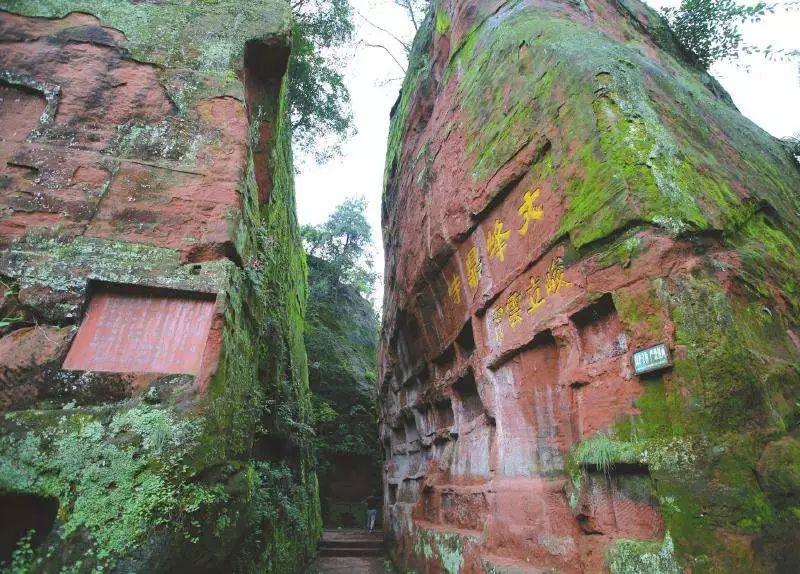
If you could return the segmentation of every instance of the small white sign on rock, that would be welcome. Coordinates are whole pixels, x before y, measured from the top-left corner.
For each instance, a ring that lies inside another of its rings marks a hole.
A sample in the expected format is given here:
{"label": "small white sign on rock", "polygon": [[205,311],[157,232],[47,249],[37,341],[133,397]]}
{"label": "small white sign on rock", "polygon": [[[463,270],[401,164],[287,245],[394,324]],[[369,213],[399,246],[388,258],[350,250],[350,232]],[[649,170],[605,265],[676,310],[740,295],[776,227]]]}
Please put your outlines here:
{"label": "small white sign on rock", "polygon": [[633,364],[636,374],[639,375],[663,369],[672,365],[669,349],[665,343],[660,343],[651,347],[637,351],[633,355]]}

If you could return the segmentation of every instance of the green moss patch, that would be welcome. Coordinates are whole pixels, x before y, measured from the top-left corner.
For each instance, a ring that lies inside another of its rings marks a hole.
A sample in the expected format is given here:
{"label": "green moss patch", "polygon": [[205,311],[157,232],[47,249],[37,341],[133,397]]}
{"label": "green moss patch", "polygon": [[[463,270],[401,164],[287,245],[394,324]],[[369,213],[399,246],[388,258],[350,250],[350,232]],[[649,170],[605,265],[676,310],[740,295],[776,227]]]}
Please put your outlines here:
{"label": "green moss patch", "polygon": [[668,532],[663,542],[618,539],[612,542],[605,551],[605,564],[611,574],[637,574],[645,572],[652,574],[677,574],[684,571],[674,557],[674,545]]}

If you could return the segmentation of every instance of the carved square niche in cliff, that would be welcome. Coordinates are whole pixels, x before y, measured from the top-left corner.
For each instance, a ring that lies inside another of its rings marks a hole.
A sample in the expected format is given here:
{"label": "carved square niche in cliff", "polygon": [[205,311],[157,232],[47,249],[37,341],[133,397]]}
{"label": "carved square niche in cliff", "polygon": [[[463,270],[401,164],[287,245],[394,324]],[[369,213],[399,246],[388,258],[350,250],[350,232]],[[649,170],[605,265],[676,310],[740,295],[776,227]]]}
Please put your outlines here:
{"label": "carved square niche in cliff", "polygon": [[573,315],[572,319],[575,325],[579,329],[584,362],[593,363],[625,354],[628,344],[622,325],[610,294],[604,294],[601,298],[586,308]]}
{"label": "carved square niche in cliff", "polygon": [[659,504],[653,489],[654,487],[646,466],[618,464],[613,469],[604,471],[594,467],[588,468],[583,480],[578,503],[578,520],[583,531],[589,534],[603,534],[626,538],[651,540],[663,538],[664,532],[664,525]]}
{"label": "carved square niche in cliff", "polygon": [[472,326],[472,322],[470,319],[462,329],[456,340],[456,347],[462,360],[466,360],[472,355],[476,348]]}
{"label": "carved square niche in cliff", "polygon": [[201,369],[202,361],[214,314],[215,300],[213,295],[129,286],[101,284],[93,288],[85,316],[62,367],[67,370],[133,373],[183,374],[198,375]]}
{"label": "carved square niche in cliff", "polygon": [[434,404],[434,430],[445,429],[452,427],[455,422],[451,399],[443,399],[442,400]]}
{"label": "carved square niche in cliff", "polygon": [[12,228],[20,226],[8,222],[14,216],[15,210],[23,206],[22,217],[29,216],[34,195],[32,193],[38,174],[37,168],[20,158],[20,146],[26,139],[30,132],[36,128],[46,107],[45,99],[42,95],[23,86],[14,86],[0,80],[0,211],[2,222],[0,226],[0,246],[9,243],[19,235],[19,231]]}
{"label": "carved square niche in cliff", "polygon": [[473,373],[470,371],[453,385],[453,389],[460,405],[460,422],[462,425],[471,421],[483,414],[484,410],[483,404],[481,400]]}
{"label": "carved square niche in cliff", "polygon": [[3,127],[0,137],[0,141],[20,142],[25,140],[30,132],[37,126],[47,104],[43,95],[27,87],[11,85],[0,81],[0,123]]}
{"label": "carved square niche in cliff", "polygon": [[481,530],[487,519],[489,509],[485,493],[455,490],[441,493],[441,502],[442,517],[444,522],[460,529],[473,530]]}

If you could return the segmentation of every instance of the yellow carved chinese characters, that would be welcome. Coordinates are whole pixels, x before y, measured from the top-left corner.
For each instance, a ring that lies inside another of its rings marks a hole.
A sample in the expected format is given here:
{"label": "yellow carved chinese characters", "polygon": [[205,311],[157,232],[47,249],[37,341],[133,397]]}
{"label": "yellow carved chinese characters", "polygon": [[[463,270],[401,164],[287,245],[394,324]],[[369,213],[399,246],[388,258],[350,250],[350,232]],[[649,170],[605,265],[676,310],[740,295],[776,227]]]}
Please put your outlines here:
{"label": "yellow carved chinese characters", "polygon": [[521,204],[517,210],[523,221],[522,227],[518,228],[518,233],[523,236],[526,235],[529,229],[530,222],[541,219],[544,214],[544,208],[540,205],[533,204],[539,197],[541,193],[540,188],[534,191],[526,191]]}
{"label": "yellow carved chinese characters", "polygon": [[519,291],[512,291],[508,296],[504,305],[498,307],[492,312],[491,319],[497,344],[503,344],[505,334],[503,330],[504,322],[507,317],[510,328],[516,328],[523,320],[522,307],[523,300],[527,298],[527,312],[530,316],[546,303],[548,296],[557,293],[565,287],[569,287],[573,284],[565,280],[564,266],[562,258],[558,257],[552,260],[544,278],[537,276],[529,276],[529,287],[523,292]]}
{"label": "yellow carved chinese characters", "polygon": [[572,284],[566,281],[564,275],[564,271],[563,260],[559,257],[553,260],[547,272],[546,279],[546,290],[548,295],[558,293],[562,288],[571,286]]}
{"label": "yellow carved chinese characters", "polygon": [[510,293],[505,307],[507,316],[508,316],[510,327],[516,327],[522,320],[521,309],[520,304],[522,297],[520,292],[515,291]]}
{"label": "yellow carved chinese characters", "polygon": [[457,275],[453,275],[451,279],[448,284],[448,294],[452,302],[458,305],[461,303],[461,289],[462,285],[461,278]]}
{"label": "yellow carved chinese characters", "polygon": [[492,231],[490,231],[487,241],[487,248],[490,256],[496,258],[503,263],[504,260],[506,247],[511,231],[503,231],[504,225],[502,220],[496,218]]}
{"label": "yellow carved chinese characters", "polygon": [[504,336],[502,328],[503,320],[505,313],[505,308],[499,305],[493,312],[492,317],[492,321],[494,325],[495,338],[498,344],[502,344]]}
{"label": "yellow carved chinese characters", "polygon": [[541,296],[541,281],[539,277],[530,277],[530,285],[527,290],[529,306],[527,312],[532,315],[536,310],[544,304],[544,300]]}
{"label": "yellow carved chinese characters", "polygon": [[474,290],[477,286],[479,281],[481,268],[480,267],[480,261],[477,246],[473,246],[469,251],[466,258],[467,276],[468,285]]}

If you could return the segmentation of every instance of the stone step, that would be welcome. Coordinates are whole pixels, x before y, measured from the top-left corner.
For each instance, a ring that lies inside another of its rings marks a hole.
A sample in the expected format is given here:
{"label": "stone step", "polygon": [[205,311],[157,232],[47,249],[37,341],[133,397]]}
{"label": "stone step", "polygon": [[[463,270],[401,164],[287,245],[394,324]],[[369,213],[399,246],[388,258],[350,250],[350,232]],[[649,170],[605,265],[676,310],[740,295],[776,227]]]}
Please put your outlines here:
{"label": "stone step", "polygon": [[393,571],[386,569],[384,557],[319,557],[310,566],[305,574],[388,574]]}
{"label": "stone step", "polygon": [[515,560],[505,557],[493,555],[482,555],[482,560],[484,568],[487,572],[491,572],[497,574],[552,574],[556,571],[550,568],[537,566],[523,561]]}
{"label": "stone step", "polygon": [[378,557],[384,555],[384,539],[383,532],[368,533],[362,530],[326,530],[318,546],[318,556],[323,557]]}
{"label": "stone step", "polygon": [[376,539],[362,540],[322,540],[319,545],[320,548],[383,548],[383,538],[374,538]]}
{"label": "stone step", "polygon": [[327,529],[323,531],[323,538],[326,540],[345,540],[356,539],[379,538],[383,538],[384,534],[382,530],[377,530],[370,532],[364,529]]}
{"label": "stone step", "polygon": [[383,556],[384,551],[382,546],[378,547],[373,546],[371,547],[320,547],[318,553],[319,556],[337,556],[341,557],[348,556]]}

